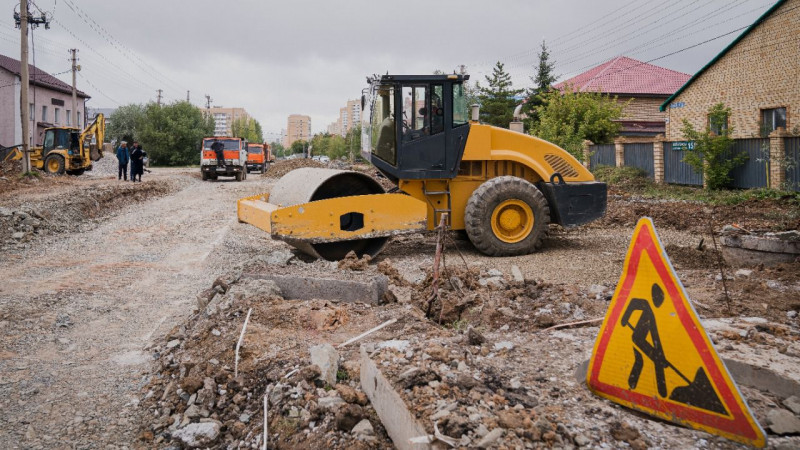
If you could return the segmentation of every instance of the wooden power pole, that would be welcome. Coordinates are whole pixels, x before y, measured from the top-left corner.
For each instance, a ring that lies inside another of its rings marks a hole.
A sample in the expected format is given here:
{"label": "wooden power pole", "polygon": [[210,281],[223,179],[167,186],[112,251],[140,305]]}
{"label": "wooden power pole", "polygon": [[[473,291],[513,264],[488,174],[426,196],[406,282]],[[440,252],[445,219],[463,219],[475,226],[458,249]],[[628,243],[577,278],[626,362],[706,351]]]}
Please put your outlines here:
{"label": "wooden power pole", "polygon": [[71,54],[72,68],[72,116],[70,120],[72,126],[79,127],[77,120],[77,98],[76,79],[76,75],[78,68],[76,63],[77,61],[76,54],[78,49],[70,49]]}
{"label": "wooden power pole", "polygon": [[162,89],[158,89],[157,91],[158,95],[157,98],[157,102],[158,106],[161,106],[162,94],[163,90]]}
{"label": "wooden power pole", "polygon": [[23,141],[22,146],[23,152],[22,165],[23,174],[31,171],[30,156],[30,107],[28,102],[29,84],[28,49],[28,9],[27,0],[20,0],[20,21],[21,39],[20,78],[21,88],[20,103],[22,134]]}

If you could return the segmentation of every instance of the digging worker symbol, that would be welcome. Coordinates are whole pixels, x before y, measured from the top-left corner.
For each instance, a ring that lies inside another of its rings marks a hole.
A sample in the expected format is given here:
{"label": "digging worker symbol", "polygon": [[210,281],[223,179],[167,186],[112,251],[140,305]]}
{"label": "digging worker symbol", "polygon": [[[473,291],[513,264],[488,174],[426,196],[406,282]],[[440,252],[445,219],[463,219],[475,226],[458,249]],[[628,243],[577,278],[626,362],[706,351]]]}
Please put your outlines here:
{"label": "digging worker symbol", "polygon": [[[631,390],[635,390],[639,383],[644,365],[643,355],[649,359],[654,366],[657,390],[660,397],[667,398],[668,390],[665,373],[667,369],[671,369],[688,384],[674,388],[669,396],[671,400],[722,414],[728,414],[702,367],[698,367],[694,381],[689,380],[677,367],[667,360],[663,345],[659,336],[655,315],[650,303],[646,299],[632,298],[621,319],[621,325],[633,329],[632,338],[634,357],[634,362],[628,380],[628,384]],[[664,292],[658,284],[654,283],[651,289],[651,300],[656,309],[664,303]],[[641,312],[638,320],[635,325],[631,324],[630,319],[635,311]]]}

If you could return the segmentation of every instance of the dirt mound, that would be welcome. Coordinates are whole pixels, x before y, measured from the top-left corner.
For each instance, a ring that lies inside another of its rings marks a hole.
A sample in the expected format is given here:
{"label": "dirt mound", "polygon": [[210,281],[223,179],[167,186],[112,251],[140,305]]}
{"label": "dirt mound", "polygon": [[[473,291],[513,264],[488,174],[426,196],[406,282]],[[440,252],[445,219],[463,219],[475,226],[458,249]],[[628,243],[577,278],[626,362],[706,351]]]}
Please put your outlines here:
{"label": "dirt mound", "polygon": [[284,160],[279,160],[271,164],[269,168],[263,176],[274,178],[279,178],[293,170],[306,167],[319,168],[326,167],[325,165],[315,160],[304,158],[294,158],[296,159]]}
{"label": "dirt mound", "polygon": [[163,196],[175,190],[176,186],[172,183],[162,180],[156,180],[137,183],[90,184],[83,180],[76,180],[61,176],[47,176],[42,178],[32,177],[19,182],[18,189],[36,186],[43,190],[52,188],[61,189],[59,194],[46,196],[42,200],[31,198],[12,207],[0,207],[0,248],[21,245],[46,234],[81,231],[84,225],[113,212],[153,198]]}

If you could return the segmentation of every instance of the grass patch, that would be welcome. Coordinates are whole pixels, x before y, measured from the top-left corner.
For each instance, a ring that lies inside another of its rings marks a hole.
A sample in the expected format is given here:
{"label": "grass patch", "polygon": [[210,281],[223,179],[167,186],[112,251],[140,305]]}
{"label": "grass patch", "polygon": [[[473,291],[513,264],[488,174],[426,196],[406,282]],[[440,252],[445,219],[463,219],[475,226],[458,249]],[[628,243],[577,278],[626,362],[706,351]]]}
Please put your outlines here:
{"label": "grass patch", "polygon": [[735,205],[750,201],[767,200],[773,200],[785,202],[789,205],[800,206],[800,193],[766,188],[750,189],[709,190],[699,187],[662,184],[657,184],[647,176],[646,172],[638,168],[626,167],[600,166],[592,170],[597,180],[605,182],[611,187],[644,197],[658,199],[701,202],[711,205]]}
{"label": "grass patch", "polygon": [[32,170],[32,171],[25,172],[20,174],[19,177],[20,180],[31,178],[41,179],[42,175],[40,171],[36,170]]}

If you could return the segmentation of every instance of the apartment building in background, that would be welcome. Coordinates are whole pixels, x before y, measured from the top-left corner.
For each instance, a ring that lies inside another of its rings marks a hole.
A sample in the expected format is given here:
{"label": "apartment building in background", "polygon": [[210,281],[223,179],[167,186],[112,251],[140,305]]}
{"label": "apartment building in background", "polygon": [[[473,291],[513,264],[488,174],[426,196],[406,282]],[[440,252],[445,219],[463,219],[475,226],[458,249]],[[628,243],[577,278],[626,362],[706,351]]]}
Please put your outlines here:
{"label": "apartment building in background", "polygon": [[297,114],[293,114],[288,117],[286,134],[284,140],[284,146],[288,148],[296,141],[301,140],[310,141],[312,135],[311,130],[311,120],[310,116]]}
{"label": "apartment building in background", "polygon": [[329,124],[327,128],[327,132],[332,135],[337,135],[345,136],[353,127],[358,126],[361,120],[361,107],[360,100],[349,100],[344,107],[340,108],[339,117],[336,122]]}
{"label": "apartment building in background", "polygon": [[226,108],[215,106],[205,111],[214,118],[215,124],[214,136],[232,136],[232,125],[235,120],[244,118],[249,120],[250,116],[244,108]]}

